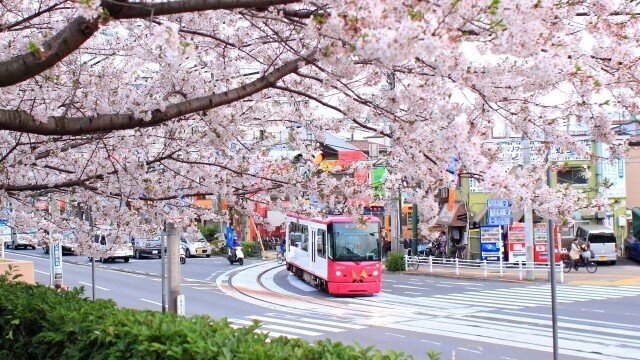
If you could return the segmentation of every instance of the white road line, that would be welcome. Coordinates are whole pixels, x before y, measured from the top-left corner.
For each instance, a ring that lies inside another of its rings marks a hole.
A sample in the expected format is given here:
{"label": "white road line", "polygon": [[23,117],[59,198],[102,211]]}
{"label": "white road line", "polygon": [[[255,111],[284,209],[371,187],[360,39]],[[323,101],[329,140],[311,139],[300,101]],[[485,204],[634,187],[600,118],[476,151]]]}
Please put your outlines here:
{"label": "white road line", "polygon": [[38,270],[35,270],[34,268],[34,272],[43,274],[50,275],[50,274],[51,273],[42,271]]}
{"label": "white road line", "polygon": [[270,337],[274,338],[278,337],[297,338],[301,338],[298,336],[287,334],[276,332],[264,330],[261,330],[259,329],[254,332],[259,333],[266,334]]}
{"label": "white road line", "polygon": [[450,288],[454,286],[449,285],[435,284],[437,285],[435,286],[441,287],[445,287]]}
{"label": "white road line", "polygon": [[[329,325],[334,325],[337,323],[333,321],[331,321],[308,318],[304,318],[304,321],[313,323]],[[363,329],[367,327],[365,326],[357,325],[345,323],[339,323],[340,328],[341,327],[353,329]],[[299,319],[296,317],[292,317],[291,315],[285,314],[272,314],[275,316],[281,316],[279,317],[284,318]]]}
{"label": "white road line", "polygon": [[422,339],[423,340],[419,340],[422,342],[429,343],[429,344],[438,345],[438,346],[442,344],[440,342],[436,342]]}
{"label": "white road line", "polygon": [[162,306],[162,303],[157,302],[145,299],[140,298],[142,299],[139,300],[146,302],[154,304],[160,306]]}
{"label": "white road line", "polygon": [[292,328],[288,326],[284,326],[268,324],[263,324],[259,327],[262,329],[273,329],[282,331],[290,333],[293,332],[293,333],[305,335],[310,336],[318,336],[323,334],[321,332],[317,332],[300,329],[294,328]]}
{"label": "white road line", "polygon": [[411,292],[403,292],[404,294],[419,295],[423,295],[423,293]]}
{"label": "white road line", "polygon": [[[623,328],[628,328],[640,330],[640,326],[627,324],[610,322],[602,321],[587,319],[580,319],[580,322],[611,326],[615,326]],[[505,313],[519,314],[521,315],[534,316],[546,318],[551,318],[551,315],[547,314],[543,314],[531,313],[522,311],[510,310],[504,310]],[[563,319],[571,321],[575,321],[575,319],[570,317],[562,316],[558,316],[558,319]]]}
{"label": "white road line", "polygon": [[[598,332],[618,335],[638,337],[638,331],[633,331],[621,329],[607,328],[603,327],[595,328],[591,325],[585,325],[570,321],[561,324],[562,327],[573,329]],[[550,320],[542,320],[522,317],[520,316],[513,316],[494,313],[477,313],[472,315],[475,317],[492,318],[517,322],[522,322],[541,325],[550,325]]]}
{"label": "white road line", "polygon": [[393,285],[391,286],[399,288],[416,289],[425,290],[429,290],[429,288],[418,287],[414,286],[404,285]]}
{"label": "white road line", "polygon": [[510,305],[535,306],[542,306],[547,305],[539,301],[535,302],[535,300],[527,301],[525,297],[507,296],[503,295],[491,294],[479,292],[480,293],[464,293],[456,294],[455,297],[456,299],[469,300],[471,303],[479,301],[481,302],[489,299],[499,303],[500,302],[505,302]]}
{"label": "white road line", "polygon": [[386,332],[385,334],[388,335],[399,337],[404,338],[405,336],[403,335],[391,333]]}
{"label": "white road line", "polygon": [[[246,318],[258,320],[265,324],[277,323],[287,325],[299,327],[316,329],[326,331],[332,332],[336,332],[345,331],[342,329],[338,329],[334,327],[331,327],[314,324],[308,324],[304,323],[302,319],[298,321],[290,321],[271,317],[255,316],[249,316]],[[338,323],[334,325],[339,326]]]}
{"label": "white road line", "polygon": [[[80,284],[86,285],[90,287],[92,286],[92,284],[85,282],[79,281]],[[95,287],[102,290],[109,291],[109,289],[95,285]]]}
{"label": "white road line", "polygon": [[465,348],[459,347],[456,349],[459,350],[475,353],[479,354],[482,353],[481,351],[473,350]]}

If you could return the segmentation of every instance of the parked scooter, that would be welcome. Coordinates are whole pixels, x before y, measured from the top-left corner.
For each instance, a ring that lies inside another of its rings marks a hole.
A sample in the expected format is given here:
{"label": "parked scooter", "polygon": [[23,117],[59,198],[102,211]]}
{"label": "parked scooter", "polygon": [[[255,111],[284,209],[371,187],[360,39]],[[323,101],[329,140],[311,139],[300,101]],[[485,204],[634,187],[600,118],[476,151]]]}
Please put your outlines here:
{"label": "parked scooter", "polygon": [[180,264],[185,264],[186,262],[186,258],[184,249],[181,246],[180,251]]}
{"label": "parked scooter", "polygon": [[228,248],[228,256],[227,258],[231,265],[232,265],[237,262],[241,265],[243,265],[244,261],[244,255],[241,247],[233,247]]}

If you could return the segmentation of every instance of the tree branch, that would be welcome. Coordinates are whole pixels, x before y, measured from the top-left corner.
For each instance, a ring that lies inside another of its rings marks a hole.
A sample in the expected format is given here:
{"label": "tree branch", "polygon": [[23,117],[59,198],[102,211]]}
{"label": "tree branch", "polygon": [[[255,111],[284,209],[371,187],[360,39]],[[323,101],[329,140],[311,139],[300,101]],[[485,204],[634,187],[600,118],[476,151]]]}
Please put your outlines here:
{"label": "tree branch", "polygon": [[[33,77],[52,67],[74,52],[98,30],[98,19],[88,20],[82,17],[78,17],[73,20],[63,29],[42,44],[40,51],[25,53],[14,57],[4,62],[0,62],[0,87],[5,87],[17,84]],[[185,0],[156,3],[131,3],[112,0],[104,0],[101,4],[112,19],[123,19],[146,18],[157,16],[202,11],[245,8],[266,8],[276,5],[283,5],[297,2],[301,0]]]}
{"label": "tree branch", "polygon": [[271,72],[247,84],[224,92],[191,99],[167,106],[165,110],[156,109],[151,112],[151,120],[146,120],[131,114],[101,114],[85,117],[50,117],[46,123],[38,121],[30,114],[22,110],[6,110],[0,109],[0,130],[6,130],[43,135],[82,135],[128,129],[152,127],[186,115],[211,109],[236,102],[271,87],[282,78],[298,70],[302,64],[307,64],[315,60],[316,51],[312,51],[309,55],[292,60],[278,67]]}
{"label": "tree branch", "polygon": [[16,56],[4,62],[0,63],[0,87],[10,86],[22,82],[35,76],[50,68],[75,51],[97,31],[98,25],[96,21],[88,21],[81,17],[79,17],[70,22],[67,26],[42,44],[42,49],[37,52],[30,52]]}

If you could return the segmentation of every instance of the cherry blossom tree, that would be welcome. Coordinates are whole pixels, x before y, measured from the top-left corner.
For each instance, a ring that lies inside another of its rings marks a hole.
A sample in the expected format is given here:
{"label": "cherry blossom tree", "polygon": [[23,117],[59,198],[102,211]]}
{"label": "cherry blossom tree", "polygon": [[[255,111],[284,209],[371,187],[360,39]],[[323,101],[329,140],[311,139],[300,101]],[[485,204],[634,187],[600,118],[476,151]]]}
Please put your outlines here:
{"label": "cherry blossom tree", "polygon": [[290,130],[286,136],[290,147],[303,152],[303,171],[288,160],[266,157],[265,152],[276,140],[269,136],[248,141],[246,135],[301,126],[322,141],[322,133],[366,130],[388,139],[393,146],[384,159],[388,172],[383,184],[389,197],[400,188],[419,204],[423,225],[433,221],[438,209],[434,197],[437,190],[450,185],[446,167],[455,156],[464,176],[475,177],[486,190],[509,195],[518,205],[530,200],[537,214],[562,221],[585,202],[584,196],[564,187],[547,188],[544,175],[551,162],[542,160],[509,174],[499,149],[485,142],[498,122],[539,143],[540,159],[552,148],[580,150],[564,129],[568,121],[586,126],[595,140],[612,144],[611,109],[638,112],[638,1],[586,0],[486,0],[397,1],[371,0],[304,1],[286,0],[2,0],[0,4],[0,197],[15,226],[72,227],[91,233],[86,222],[62,217],[57,211],[34,211],[34,199],[41,198],[90,207],[95,220],[116,222],[124,235],[156,230],[167,218],[213,218],[222,214],[191,206],[184,200],[197,195],[214,195],[250,215],[256,201],[273,201],[278,207],[297,206],[312,194],[321,202],[336,206],[355,196],[375,197],[369,185],[329,176],[312,159],[317,146]]}

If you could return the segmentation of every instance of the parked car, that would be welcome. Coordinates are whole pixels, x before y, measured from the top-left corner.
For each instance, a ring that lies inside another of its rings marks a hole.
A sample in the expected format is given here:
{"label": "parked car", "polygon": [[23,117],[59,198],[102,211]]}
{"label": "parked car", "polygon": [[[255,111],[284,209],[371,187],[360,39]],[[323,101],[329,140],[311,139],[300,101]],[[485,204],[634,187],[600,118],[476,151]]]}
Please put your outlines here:
{"label": "parked car", "polygon": [[35,249],[38,244],[38,242],[34,235],[38,232],[38,229],[29,229],[28,231],[21,233],[13,234],[11,237],[11,242],[5,243],[5,247],[14,249],[23,248],[30,248]]}
{"label": "parked car", "polygon": [[94,243],[98,244],[98,248],[104,254],[99,259],[102,263],[112,260],[121,259],[125,262],[129,262],[130,258],[134,256],[132,244],[128,241],[124,241],[120,243],[116,243],[115,235],[112,230],[106,227],[99,227],[94,234]]}
{"label": "parked car", "polygon": [[187,258],[197,255],[204,255],[207,257],[211,257],[211,247],[204,237],[185,233],[181,237],[181,246],[184,250]]}
{"label": "parked car", "polygon": [[627,259],[632,259],[638,261],[640,261],[640,239],[637,238],[631,235],[625,239],[624,247]]}
{"label": "parked car", "polygon": [[139,260],[142,257],[156,257],[160,258],[162,254],[161,253],[161,240],[160,236],[156,236],[151,238],[134,238],[132,243],[133,247],[134,257]]}
{"label": "parked car", "polygon": [[588,243],[589,245],[589,249],[593,252],[595,256],[594,260],[599,262],[606,261],[614,265],[615,265],[617,258],[617,245],[615,235],[612,229],[601,225],[579,225],[576,231],[576,237]]}
{"label": "parked car", "polygon": [[[75,255],[78,245],[77,238],[72,230],[68,231],[58,232],[53,232],[52,236],[52,240],[57,238],[61,242],[62,248],[62,254],[70,254]],[[50,243],[44,243],[42,247],[45,254],[50,254]]]}

